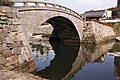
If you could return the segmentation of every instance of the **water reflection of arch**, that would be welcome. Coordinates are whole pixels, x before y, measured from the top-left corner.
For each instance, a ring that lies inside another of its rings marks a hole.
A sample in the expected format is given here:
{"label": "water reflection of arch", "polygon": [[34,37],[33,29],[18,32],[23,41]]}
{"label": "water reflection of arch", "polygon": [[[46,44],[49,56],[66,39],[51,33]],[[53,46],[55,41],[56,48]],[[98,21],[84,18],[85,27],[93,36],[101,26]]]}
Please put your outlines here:
{"label": "water reflection of arch", "polygon": [[111,49],[114,44],[114,42],[109,42],[107,43],[103,43],[94,45],[90,44],[86,45],[82,45],[82,52],[81,52],[83,55],[87,63],[88,61],[88,63],[91,62],[96,62],[100,57],[102,61],[102,58],[105,58],[106,53]]}
{"label": "water reflection of arch", "polygon": [[79,50],[80,48],[80,44],[71,44],[73,45],[69,44],[65,44],[64,43],[60,44],[51,44],[53,48],[53,51],[54,49],[56,55],[55,57],[51,62],[50,66],[45,69],[38,72],[36,74],[41,76],[42,77],[47,78],[51,80],[59,80],[65,77],[65,75],[67,75],[70,71],[71,73],[72,66],[73,68],[73,63],[74,63],[78,55]]}
{"label": "water reflection of arch", "polygon": [[[105,55],[108,50],[111,49],[114,43],[104,43],[106,44],[90,45],[81,45],[81,47],[78,43],[78,45],[62,44],[52,44],[53,48],[54,51],[55,49],[56,56],[51,62],[51,66],[50,66],[43,70],[36,73],[36,74],[41,76],[45,78],[47,78],[51,80],[60,80],[60,79],[64,80],[68,80],[72,78],[77,71],[81,70],[84,65],[85,67],[85,62],[96,62],[98,58],[99,59],[102,55]],[[87,59],[88,58],[90,59]]]}
{"label": "water reflection of arch", "polygon": [[80,70],[82,70],[82,67],[84,67],[86,62],[89,63],[100,62],[104,60],[103,58],[106,58],[102,56],[106,56],[106,53],[109,52],[107,51],[111,49],[114,44],[114,42],[110,42],[108,43],[104,43],[95,45],[91,44],[85,44],[80,46],[80,51],[79,49],[78,55],[75,62],[72,64],[73,68],[72,66],[71,71],[61,80],[70,80],[74,75],[74,74]]}

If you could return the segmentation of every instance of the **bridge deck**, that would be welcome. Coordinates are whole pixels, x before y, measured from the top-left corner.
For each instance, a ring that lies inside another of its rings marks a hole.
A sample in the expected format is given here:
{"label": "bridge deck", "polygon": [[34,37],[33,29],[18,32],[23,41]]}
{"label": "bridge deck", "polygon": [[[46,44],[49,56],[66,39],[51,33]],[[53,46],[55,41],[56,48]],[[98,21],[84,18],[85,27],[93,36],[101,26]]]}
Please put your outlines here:
{"label": "bridge deck", "polygon": [[[12,1],[15,3],[14,7],[17,8],[22,8],[23,10],[28,9],[26,10],[30,9],[29,10],[33,9],[36,10],[34,9],[39,10],[37,9],[42,10],[49,10],[61,12],[66,13],[71,15],[71,13],[74,17],[75,16],[80,19],[83,20],[85,19],[85,16],[84,15],[80,15],[80,14],[66,7],[59,5],[45,2],[41,2],[38,0],[33,1],[35,0],[9,0]],[[16,5],[17,3],[20,4],[22,5]],[[21,9],[20,11],[22,11]]]}

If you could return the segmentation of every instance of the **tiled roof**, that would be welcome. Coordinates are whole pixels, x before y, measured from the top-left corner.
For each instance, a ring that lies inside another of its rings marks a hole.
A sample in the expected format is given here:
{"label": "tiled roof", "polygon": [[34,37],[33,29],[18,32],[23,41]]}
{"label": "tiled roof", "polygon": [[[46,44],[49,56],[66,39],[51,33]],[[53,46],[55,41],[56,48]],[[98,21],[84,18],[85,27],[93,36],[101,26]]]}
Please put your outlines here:
{"label": "tiled roof", "polygon": [[105,10],[99,10],[95,11],[88,11],[83,14],[87,17],[102,17],[105,12]]}

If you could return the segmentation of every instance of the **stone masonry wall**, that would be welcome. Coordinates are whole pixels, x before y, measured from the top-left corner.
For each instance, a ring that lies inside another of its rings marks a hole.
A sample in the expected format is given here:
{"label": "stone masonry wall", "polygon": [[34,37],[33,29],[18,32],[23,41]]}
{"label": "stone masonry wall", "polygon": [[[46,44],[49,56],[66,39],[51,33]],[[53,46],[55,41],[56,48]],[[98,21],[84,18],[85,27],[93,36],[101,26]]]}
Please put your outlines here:
{"label": "stone masonry wall", "polygon": [[21,64],[25,62],[25,61],[29,61],[32,57],[31,51],[28,45],[24,45],[26,44],[24,39],[23,41],[22,38],[24,38],[24,34],[23,34],[20,32],[22,28],[21,27],[19,19],[16,13],[12,11],[13,10],[9,7],[7,7],[1,6],[0,9],[0,65],[2,65],[10,67],[12,64],[12,66],[17,64]]}
{"label": "stone masonry wall", "polygon": [[100,43],[104,41],[108,41],[115,38],[116,35],[115,32],[114,32],[112,27],[101,24],[97,22],[91,21],[87,21],[86,24],[86,26],[84,26],[83,37],[83,41],[86,43]]}

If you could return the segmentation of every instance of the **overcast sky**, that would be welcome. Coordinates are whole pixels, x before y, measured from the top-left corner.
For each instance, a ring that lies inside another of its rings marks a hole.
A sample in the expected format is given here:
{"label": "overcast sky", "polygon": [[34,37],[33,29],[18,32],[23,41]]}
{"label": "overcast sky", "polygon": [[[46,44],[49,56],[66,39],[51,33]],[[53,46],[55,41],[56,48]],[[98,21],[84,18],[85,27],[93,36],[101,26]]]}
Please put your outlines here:
{"label": "overcast sky", "polygon": [[46,1],[50,1],[51,2],[55,1],[55,3],[65,6],[74,10],[75,11],[80,12],[78,13],[82,13],[86,11],[87,11],[94,9],[94,10],[98,9],[96,10],[100,9],[104,9],[114,7],[117,5],[117,0],[44,0]]}

